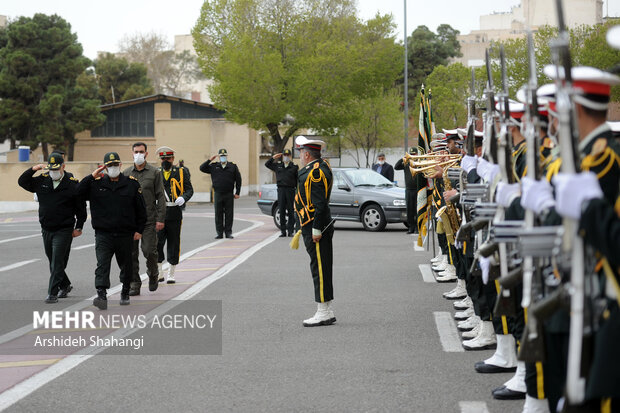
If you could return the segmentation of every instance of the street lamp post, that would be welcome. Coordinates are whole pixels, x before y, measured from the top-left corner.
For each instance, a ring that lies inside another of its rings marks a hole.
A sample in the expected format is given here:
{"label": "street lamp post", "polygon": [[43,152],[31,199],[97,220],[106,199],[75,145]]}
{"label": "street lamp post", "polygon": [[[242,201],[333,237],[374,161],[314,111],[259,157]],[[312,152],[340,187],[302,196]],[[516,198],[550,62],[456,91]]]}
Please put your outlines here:
{"label": "street lamp post", "polygon": [[404,139],[405,153],[408,153],[408,55],[407,32],[407,5],[406,7],[407,0],[404,0]]}

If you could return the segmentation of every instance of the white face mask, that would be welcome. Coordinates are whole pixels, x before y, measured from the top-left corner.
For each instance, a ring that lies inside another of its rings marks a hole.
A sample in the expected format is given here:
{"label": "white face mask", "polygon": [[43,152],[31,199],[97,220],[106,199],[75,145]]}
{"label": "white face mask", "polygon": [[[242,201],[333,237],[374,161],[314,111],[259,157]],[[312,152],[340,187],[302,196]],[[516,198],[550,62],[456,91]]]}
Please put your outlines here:
{"label": "white face mask", "polygon": [[220,162],[222,163],[226,163],[227,161],[227,157],[225,156],[220,156]]}
{"label": "white face mask", "polygon": [[49,173],[49,175],[53,181],[57,181],[61,179],[62,175],[62,171],[58,170],[50,170]]}
{"label": "white face mask", "polygon": [[107,170],[108,176],[111,178],[117,178],[120,174],[120,166],[111,166],[107,168]]}
{"label": "white face mask", "polygon": [[283,162],[287,163],[290,162],[290,157],[288,156],[283,156]]}
{"label": "white face mask", "polygon": [[379,160],[378,163],[379,165],[383,165],[385,161],[383,160]]}
{"label": "white face mask", "polygon": [[136,165],[140,165],[144,164],[145,160],[145,154],[143,153],[134,153],[133,158],[134,158],[134,162]]}

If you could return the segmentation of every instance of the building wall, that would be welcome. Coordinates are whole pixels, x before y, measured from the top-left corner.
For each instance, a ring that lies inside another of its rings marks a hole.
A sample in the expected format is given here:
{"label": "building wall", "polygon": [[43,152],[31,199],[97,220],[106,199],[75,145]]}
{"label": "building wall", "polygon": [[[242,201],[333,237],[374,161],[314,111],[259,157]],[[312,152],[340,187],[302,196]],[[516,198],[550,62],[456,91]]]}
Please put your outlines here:
{"label": "building wall", "polygon": [[[212,103],[207,87],[212,84],[212,80],[208,79],[201,79],[193,82],[190,87],[191,91],[187,96],[181,96],[188,99],[197,100],[208,103]],[[191,34],[186,34],[184,35],[176,35],[174,41],[175,53],[179,53],[188,50],[193,56],[197,56],[196,52],[193,46],[193,38]],[[200,98],[196,99],[196,93],[199,93]]]}

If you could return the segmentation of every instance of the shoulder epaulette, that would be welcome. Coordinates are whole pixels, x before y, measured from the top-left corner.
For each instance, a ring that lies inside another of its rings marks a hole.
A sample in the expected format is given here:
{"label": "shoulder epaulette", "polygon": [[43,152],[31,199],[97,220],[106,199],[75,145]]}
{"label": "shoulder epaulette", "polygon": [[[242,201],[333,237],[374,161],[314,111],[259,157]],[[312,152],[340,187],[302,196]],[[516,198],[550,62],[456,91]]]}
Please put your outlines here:
{"label": "shoulder epaulette", "polygon": [[134,176],[129,175],[128,177],[133,180],[138,181]]}
{"label": "shoulder epaulette", "polygon": [[79,180],[73,176],[72,176],[70,177],[69,178],[69,179],[75,181],[79,182]]}
{"label": "shoulder epaulette", "polygon": [[49,175],[48,173],[44,173],[42,174],[41,175],[41,176],[46,177],[50,176]]}

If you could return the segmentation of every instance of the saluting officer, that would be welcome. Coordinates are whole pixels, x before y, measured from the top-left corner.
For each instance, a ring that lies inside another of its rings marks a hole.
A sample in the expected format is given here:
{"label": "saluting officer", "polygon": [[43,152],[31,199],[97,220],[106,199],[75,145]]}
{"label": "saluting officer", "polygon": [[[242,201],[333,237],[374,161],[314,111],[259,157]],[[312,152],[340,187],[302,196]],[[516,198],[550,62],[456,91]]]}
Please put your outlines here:
{"label": "saluting officer", "polygon": [[[407,215],[408,234],[415,234],[417,231],[417,197],[418,187],[417,180],[411,170],[408,162],[405,162],[407,158],[405,157],[400,159],[395,163],[394,168],[396,170],[404,170],[405,188],[405,195]],[[418,150],[414,147],[410,147],[408,153],[410,155],[418,155]]]}
{"label": "saluting officer", "polygon": [[147,211],[147,219],[141,241],[134,241],[132,252],[133,269],[131,286],[129,296],[139,295],[142,283],[139,273],[139,243],[141,243],[142,252],[146,260],[147,272],[149,279],[149,291],[157,291],[159,275],[157,244],[158,246],[157,231],[163,230],[166,213],[166,203],[162,175],[157,167],[153,166],[145,160],[148,155],[147,146],[144,142],[137,142],[132,145],[134,164],[123,171],[124,175],[137,179],[141,187]]}
{"label": "saluting officer", "polygon": [[[18,179],[18,184],[24,189],[37,195],[39,203],[39,220],[41,224],[45,253],[49,261],[50,269],[50,276],[46,303],[57,303],[59,298],[65,298],[72,289],[71,283],[65,271],[68,261],[73,237],[81,236],[83,226],[87,217],[85,200],[77,193],[78,180],[65,171],[65,165],[62,156],[57,153],[51,153],[47,165],[43,164],[36,165],[26,170]],[[35,172],[46,168],[50,171],[34,177]]]}
{"label": "saluting officer", "polygon": [[[103,165],[87,176],[81,181],[78,188],[80,194],[90,201],[90,206],[92,225],[95,231],[95,248],[97,260],[97,266],[95,272],[95,286],[97,290],[97,295],[92,304],[102,310],[107,309],[107,301],[106,290],[110,288],[110,270],[112,257],[115,256],[120,269],[120,280],[122,284],[120,299],[120,305],[129,305],[130,301],[129,297],[132,269],[132,256],[133,242],[141,238],[146,222],[146,207],[139,182],[135,178],[126,176],[121,173],[121,164],[119,155],[115,152],[109,152],[104,157]],[[101,172],[107,169],[107,175],[101,177]]]}
{"label": "saluting officer", "polygon": [[[214,155],[200,166],[200,171],[211,175],[214,192],[214,206],[216,231],[217,233],[216,239],[222,239],[224,233],[227,238],[233,238],[232,231],[232,227],[234,216],[234,199],[239,199],[242,182],[242,179],[237,165],[227,160],[228,155],[226,149],[219,149],[218,155]],[[219,162],[212,162],[218,157],[219,155]]]}
{"label": "saluting officer", "polygon": [[321,149],[326,143],[320,140],[310,140],[303,136],[298,136],[295,143],[300,147],[300,158],[302,165],[298,175],[298,183],[295,201],[295,208],[300,221],[301,231],[306,249],[310,257],[310,265],[314,286],[315,300],[318,304],[317,311],[313,317],[303,321],[304,327],[309,327],[334,324],[336,320],[331,304],[333,297],[332,275],[333,259],[332,241],[334,228],[329,206],[329,202],[333,180],[331,168],[321,157]]}
{"label": "saluting officer", "polygon": [[276,154],[265,163],[265,166],[276,173],[278,199],[278,203],[280,216],[280,225],[281,233],[280,237],[286,237],[288,232],[288,236],[293,236],[295,224],[294,203],[295,189],[297,184],[298,166],[292,162],[290,149],[286,149],[281,153]]}
{"label": "saluting officer", "polygon": [[164,192],[166,203],[165,226],[157,233],[158,239],[159,282],[165,281],[162,269],[163,262],[166,256],[164,254],[164,246],[167,241],[167,260],[169,264],[168,272],[166,281],[169,285],[175,283],[175,269],[180,257],[180,238],[183,216],[182,212],[185,208],[185,203],[190,200],[194,193],[188,168],[184,167],[178,167],[174,165],[174,152],[170,147],[164,146],[157,149],[161,162],[161,173],[163,178]]}

